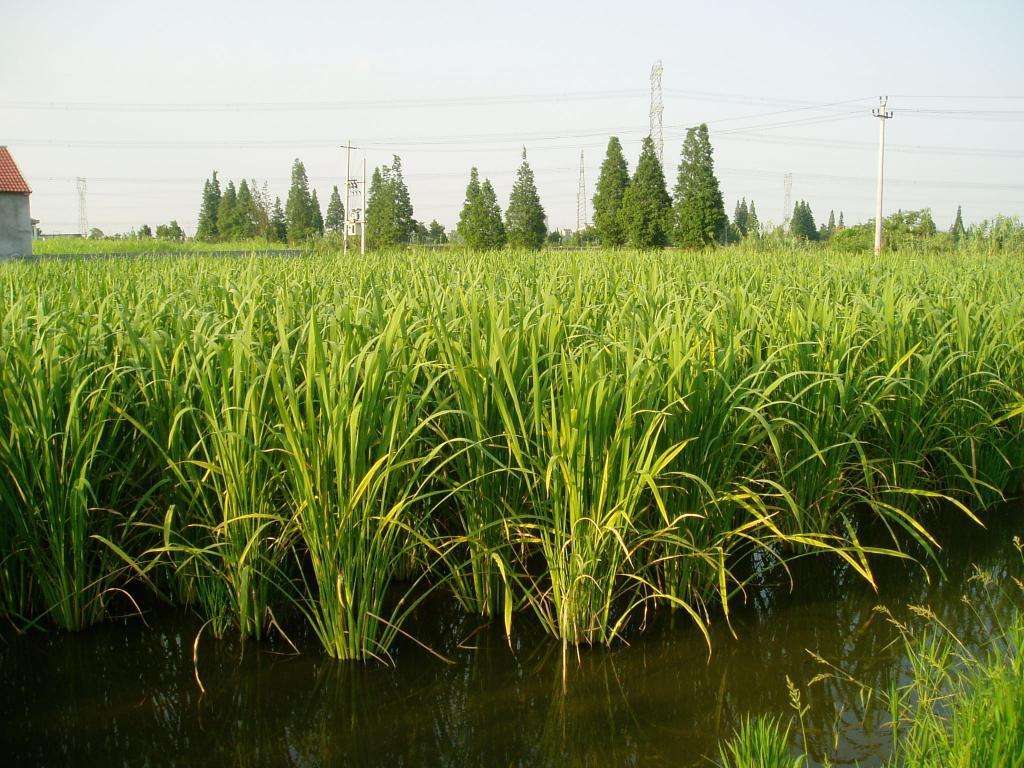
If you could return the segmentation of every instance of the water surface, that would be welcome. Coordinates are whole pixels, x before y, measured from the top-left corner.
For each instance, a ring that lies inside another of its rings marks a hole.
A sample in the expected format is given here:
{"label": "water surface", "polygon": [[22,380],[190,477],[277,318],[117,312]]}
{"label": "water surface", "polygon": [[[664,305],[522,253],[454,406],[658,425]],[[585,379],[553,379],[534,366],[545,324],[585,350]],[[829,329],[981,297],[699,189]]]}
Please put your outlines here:
{"label": "water surface", "polygon": [[874,607],[882,602],[903,616],[908,603],[930,605],[963,639],[980,643],[987,630],[960,597],[967,592],[980,600],[982,585],[969,577],[975,564],[1004,579],[1021,568],[1010,539],[1024,530],[1019,509],[994,516],[987,532],[958,523],[945,532],[941,565],[947,577],[926,579],[920,569],[893,562],[878,565],[880,593],[834,561],[804,561],[796,570],[797,587],[792,592],[785,580],[749,591],[747,604],[733,609],[732,630],[716,619],[711,660],[702,636],[681,617],[660,617],[656,626],[614,650],[586,650],[569,661],[567,687],[563,690],[561,648],[525,621],[519,621],[511,645],[500,631],[433,601],[409,629],[448,660],[447,664],[406,640],[395,646],[395,667],[333,662],[310,646],[297,656],[282,642],[262,646],[202,637],[198,669],[206,693],[197,686],[191,653],[200,622],[174,611],[157,611],[74,634],[4,634],[0,639],[0,751],[10,765],[163,766],[308,766],[398,767],[708,766],[720,740],[747,714],[789,714],[786,677],[803,687],[808,742],[817,759],[828,754],[836,765],[878,766],[888,753],[891,735],[884,713],[862,711],[856,686],[834,680],[805,685],[823,669],[807,652],[812,649],[869,685],[883,686],[902,670],[903,659],[892,628]]}

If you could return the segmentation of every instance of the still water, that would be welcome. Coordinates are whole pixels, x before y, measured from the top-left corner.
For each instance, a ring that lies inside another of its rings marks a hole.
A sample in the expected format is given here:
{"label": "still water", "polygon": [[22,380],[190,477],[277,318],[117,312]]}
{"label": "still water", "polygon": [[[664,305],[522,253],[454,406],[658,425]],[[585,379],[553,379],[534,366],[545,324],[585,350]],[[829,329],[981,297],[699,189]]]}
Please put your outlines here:
{"label": "still water", "polygon": [[394,667],[331,662],[310,646],[297,656],[285,645],[261,646],[202,638],[197,669],[207,692],[202,693],[195,679],[191,651],[199,623],[172,611],[107,624],[79,634],[0,634],[0,751],[5,765],[164,766],[544,767],[551,766],[709,766],[719,743],[746,714],[788,714],[787,676],[803,688],[808,743],[818,760],[827,755],[838,765],[878,766],[887,754],[891,736],[884,713],[862,709],[856,687],[833,680],[806,685],[823,668],[808,655],[811,649],[869,685],[882,686],[901,673],[902,657],[892,627],[873,608],[882,603],[904,616],[909,603],[930,605],[964,640],[979,643],[986,631],[960,597],[983,588],[969,577],[975,564],[1003,578],[1022,569],[1010,539],[1024,532],[1024,517],[1017,508],[990,518],[988,532],[958,524],[943,532],[944,550],[929,582],[920,570],[894,561],[879,565],[880,594],[833,561],[809,560],[799,565],[795,590],[785,580],[753,589],[732,615],[733,636],[720,619],[715,623],[711,661],[702,637],[682,619],[667,619],[616,649],[586,651],[569,662],[567,688],[563,691],[560,647],[522,621],[510,645],[500,630],[458,615],[437,602],[422,612],[410,630],[451,662],[447,664],[408,641],[397,645]]}

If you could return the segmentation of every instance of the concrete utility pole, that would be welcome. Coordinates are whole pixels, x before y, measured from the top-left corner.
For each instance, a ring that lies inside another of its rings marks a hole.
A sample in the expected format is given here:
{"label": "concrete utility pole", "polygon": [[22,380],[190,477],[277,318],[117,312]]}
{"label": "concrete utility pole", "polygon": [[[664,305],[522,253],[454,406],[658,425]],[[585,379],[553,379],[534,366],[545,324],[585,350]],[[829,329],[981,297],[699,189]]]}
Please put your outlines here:
{"label": "concrete utility pole", "polygon": [[360,197],[361,207],[359,212],[360,234],[360,253],[365,255],[366,245],[366,235],[365,231],[366,215],[365,217],[367,186],[367,167],[365,153],[363,159],[363,170],[362,187],[360,191]]}
{"label": "concrete utility pole", "polygon": [[882,96],[880,100],[880,106],[872,112],[880,121],[878,167],[875,226],[874,252],[876,256],[880,254],[882,246],[883,218],[883,190],[884,168],[885,125],[887,120],[892,118],[893,113],[887,110],[887,96]]}
{"label": "concrete utility pole", "polygon": [[[351,159],[351,151],[358,148],[351,145],[349,140],[344,147],[346,151],[346,169],[343,238],[343,254],[347,255],[349,236],[356,234],[357,228],[360,236],[360,253],[365,253],[365,218],[364,214],[366,194],[366,160],[364,155],[363,162],[363,175],[362,182],[352,178]],[[353,199],[359,203],[358,207],[352,208]]]}

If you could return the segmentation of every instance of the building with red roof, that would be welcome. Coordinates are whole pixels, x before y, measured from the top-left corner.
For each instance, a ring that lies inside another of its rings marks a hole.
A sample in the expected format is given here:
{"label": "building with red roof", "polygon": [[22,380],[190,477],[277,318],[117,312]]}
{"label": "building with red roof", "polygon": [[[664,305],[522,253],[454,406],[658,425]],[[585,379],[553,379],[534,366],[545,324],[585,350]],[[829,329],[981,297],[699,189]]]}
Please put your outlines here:
{"label": "building with red roof", "polygon": [[0,146],[0,258],[15,256],[26,256],[31,254],[33,228],[29,205],[31,190],[6,146]]}

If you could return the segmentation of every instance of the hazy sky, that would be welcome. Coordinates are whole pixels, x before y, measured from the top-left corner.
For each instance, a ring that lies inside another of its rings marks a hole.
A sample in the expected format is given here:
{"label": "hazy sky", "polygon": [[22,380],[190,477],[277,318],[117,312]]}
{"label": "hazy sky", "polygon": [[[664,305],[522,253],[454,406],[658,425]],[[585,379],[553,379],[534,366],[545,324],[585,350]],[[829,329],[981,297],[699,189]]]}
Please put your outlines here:
{"label": "hazy sky", "polygon": [[755,200],[762,220],[782,219],[783,173],[793,173],[793,199],[807,199],[819,221],[842,209],[849,224],[873,215],[878,122],[869,115],[879,94],[888,93],[895,116],[887,125],[887,209],[932,207],[938,226],[947,228],[960,202],[969,221],[1024,210],[1024,1],[986,2],[670,2],[661,3],[559,2],[289,2],[0,0],[0,144],[8,144],[33,188],[32,209],[45,231],[75,231],[79,212],[73,177],[88,178],[88,222],[110,233],[175,219],[193,232],[203,179],[215,168],[223,179],[257,178],[284,199],[292,158],[302,158],[323,205],[344,171],[344,140],[366,147],[370,167],[401,154],[417,218],[455,225],[471,164],[492,179],[504,206],[525,144],[552,227],[575,226],[579,153],[584,150],[589,199],[609,134],[621,136],[632,169],[648,124],[648,77],[654,59],[664,61],[665,162],[671,187],[684,128],[708,121],[727,208],[741,195]]}

